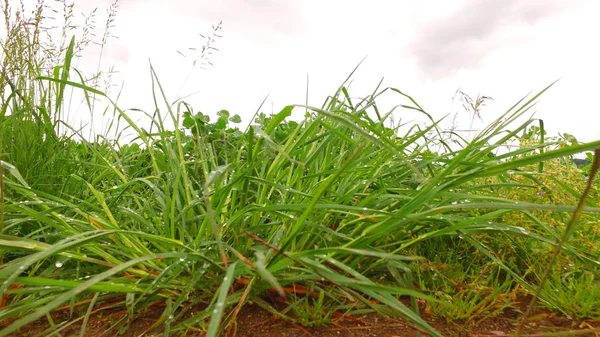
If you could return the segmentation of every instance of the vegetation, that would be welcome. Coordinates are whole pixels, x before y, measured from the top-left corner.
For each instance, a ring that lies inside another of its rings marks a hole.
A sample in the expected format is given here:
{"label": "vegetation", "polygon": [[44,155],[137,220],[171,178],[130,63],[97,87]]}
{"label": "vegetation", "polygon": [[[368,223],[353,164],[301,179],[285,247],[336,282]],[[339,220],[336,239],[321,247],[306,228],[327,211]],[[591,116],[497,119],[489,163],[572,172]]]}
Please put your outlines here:
{"label": "vegetation", "polygon": [[[164,312],[154,326],[164,326],[165,336],[199,330],[212,337],[231,326],[242,305],[252,302],[297,324],[328,324],[337,318],[332,313],[351,315],[370,311],[402,317],[434,336],[441,336],[422,317],[422,311],[468,326],[501,313],[526,294],[539,296],[539,305],[577,319],[600,319],[599,247],[600,198],[591,151],[600,148],[600,140],[582,144],[572,136],[546,137],[543,123],[525,116],[542,93],[521,100],[469,141],[439,126],[412,97],[395,88],[377,88],[372,96],[353,100],[344,84],[320,107],[289,105],[273,116],[257,113],[244,131],[235,126],[242,119],[222,109],[214,122],[184,102],[169,103],[155,71],[151,68],[156,106],[149,130],[139,127],[128,113],[111,101],[108,111],[114,111],[109,130],[92,141],[65,120],[65,92],[79,91],[92,114],[97,97],[110,100],[93,80],[87,80],[71,65],[81,45],[66,38],[59,59],[38,41],[42,7],[31,25],[22,15],[13,25],[5,3],[8,36],[2,43],[2,109],[0,115],[0,297],[0,322],[6,322],[0,336],[7,335],[40,318],[51,321],[46,336],[82,321],[82,337],[89,317],[109,308],[126,308],[130,316],[113,324],[116,332],[155,302],[165,303]],[[404,128],[389,122],[394,111],[380,112],[375,100],[382,94],[399,96],[402,108],[424,114],[431,123]],[[591,164],[578,168],[569,160],[574,154],[588,152]],[[69,320],[55,323],[50,314],[57,311],[69,311]],[[293,109],[305,110],[302,121],[288,120]],[[277,310],[272,297],[285,298],[286,310]],[[118,136],[129,132],[136,137],[126,144]],[[478,113],[479,98],[470,113]]]}

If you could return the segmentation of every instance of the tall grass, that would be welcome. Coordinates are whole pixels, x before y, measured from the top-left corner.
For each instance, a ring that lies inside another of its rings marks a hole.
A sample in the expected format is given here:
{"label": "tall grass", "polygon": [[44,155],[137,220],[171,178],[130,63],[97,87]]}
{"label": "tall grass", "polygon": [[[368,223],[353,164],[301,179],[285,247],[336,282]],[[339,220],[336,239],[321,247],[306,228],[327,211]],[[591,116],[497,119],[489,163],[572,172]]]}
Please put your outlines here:
{"label": "tall grass", "polygon": [[[4,299],[0,314],[3,337],[55,312],[69,311],[70,320],[52,323],[45,335],[55,334],[102,311],[103,305],[127,309],[128,318],[114,324],[119,327],[141,315],[152,303],[165,303],[163,314],[152,327],[164,326],[166,336],[201,328],[211,337],[228,328],[243,305],[252,302],[291,321],[301,321],[298,310],[278,310],[266,295],[273,290],[289,300],[289,308],[326,303],[330,310],[353,314],[371,311],[403,317],[432,336],[441,336],[421,316],[417,303],[425,300],[431,313],[469,319],[498,314],[497,305],[509,306],[510,295],[521,290],[534,294],[544,274],[547,253],[555,247],[580,269],[598,276],[598,254],[560,239],[561,232],[571,233],[572,224],[564,230],[563,213],[574,213],[576,204],[566,199],[554,199],[549,203],[529,197],[540,191],[561,191],[575,199],[581,197],[582,186],[562,184],[546,171],[560,159],[599,148],[600,141],[582,144],[525,135],[537,121],[525,116],[546,88],[532,97],[522,99],[469,141],[458,139],[460,150],[450,146],[437,121],[431,118],[413,98],[396,88],[385,88],[359,101],[352,100],[345,83],[320,107],[289,105],[273,116],[255,114],[255,122],[243,132],[231,125],[241,120],[223,109],[214,123],[184,102],[169,103],[155,70],[150,67],[156,105],[151,132],[141,128],[114,102],[111,107],[137,138],[126,145],[99,137],[95,142],[61,137],[56,129],[66,88],[105,97],[101,91],[75,79],[71,64],[77,44],[72,39],[58,72],[30,76],[11,88],[3,102],[1,155],[2,201],[0,296]],[[403,108],[429,116],[430,124],[404,130],[386,125],[392,113],[382,114],[376,103],[378,95],[397,95]],[[597,189],[590,192],[590,202],[576,209],[585,215],[580,234],[600,219]],[[543,304],[566,313],[567,305],[544,291],[538,292]],[[300,285],[322,302],[307,300],[287,289]],[[308,111],[302,122],[288,121],[293,108]],[[500,151],[511,141],[522,142],[520,148]],[[41,97],[22,88],[33,86],[43,88]],[[462,307],[445,303],[447,297],[464,301]],[[56,109],[39,110],[40,102]],[[34,122],[29,116],[48,116]],[[52,159],[36,157],[46,152]],[[598,242],[587,236],[585,242]]]}

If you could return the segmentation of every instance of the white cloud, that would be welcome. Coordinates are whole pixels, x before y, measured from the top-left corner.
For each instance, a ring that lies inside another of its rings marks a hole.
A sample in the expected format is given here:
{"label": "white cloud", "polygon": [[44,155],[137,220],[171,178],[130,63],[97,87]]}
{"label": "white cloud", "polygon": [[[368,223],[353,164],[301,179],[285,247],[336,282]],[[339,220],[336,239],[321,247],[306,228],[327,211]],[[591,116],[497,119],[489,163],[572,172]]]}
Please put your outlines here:
{"label": "white cloud", "polygon": [[425,76],[429,76],[435,79],[442,79],[456,74],[459,70],[473,68],[479,66],[486,57],[495,51],[516,43],[526,43],[536,37],[531,33],[535,28],[535,24],[543,20],[548,20],[560,15],[571,9],[581,6],[581,1],[563,2],[553,1],[499,0],[469,0],[464,3],[456,10],[446,15],[432,20],[421,26],[416,39],[411,43],[409,51],[417,59],[417,63],[423,71]]}

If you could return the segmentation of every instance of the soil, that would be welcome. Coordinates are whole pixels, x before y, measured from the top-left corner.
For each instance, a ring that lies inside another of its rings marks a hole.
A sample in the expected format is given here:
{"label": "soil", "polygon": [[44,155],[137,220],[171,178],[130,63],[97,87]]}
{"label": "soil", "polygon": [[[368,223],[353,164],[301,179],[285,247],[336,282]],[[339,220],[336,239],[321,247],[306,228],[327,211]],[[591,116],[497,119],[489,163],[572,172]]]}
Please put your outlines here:
{"label": "soil", "polygon": [[[338,316],[330,327],[305,327],[285,321],[254,304],[248,304],[239,312],[235,321],[221,336],[234,337],[337,337],[341,336],[356,337],[397,337],[428,336],[401,319],[397,318],[384,318],[373,313],[360,316]],[[124,309],[107,309],[90,316],[84,336],[89,337],[112,336],[139,337],[137,336],[156,337],[163,336],[164,327],[155,328],[154,324],[161,316],[165,308],[164,303],[159,302],[148,307],[145,312],[120,331],[114,329],[108,330],[118,322],[126,320],[128,315]],[[475,326],[465,322],[450,322],[424,314],[423,318],[445,336],[456,336],[491,337],[508,336],[514,332],[527,301],[519,301],[521,308],[508,309],[500,316],[483,321]],[[537,310],[528,320],[523,336],[531,337],[556,336],[600,336],[600,321],[576,321],[557,316],[545,311]],[[50,327],[47,319],[34,322],[10,337],[22,337],[45,336],[44,331]],[[81,324],[79,320],[59,332],[64,337],[80,336]],[[173,332],[171,336],[192,337],[203,337],[205,332],[198,329],[190,329],[185,332]],[[58,312],[53,318],[55,324],[68,319],[67,312]],[[7,326],[11,322],[0,322],[0,328]]]}

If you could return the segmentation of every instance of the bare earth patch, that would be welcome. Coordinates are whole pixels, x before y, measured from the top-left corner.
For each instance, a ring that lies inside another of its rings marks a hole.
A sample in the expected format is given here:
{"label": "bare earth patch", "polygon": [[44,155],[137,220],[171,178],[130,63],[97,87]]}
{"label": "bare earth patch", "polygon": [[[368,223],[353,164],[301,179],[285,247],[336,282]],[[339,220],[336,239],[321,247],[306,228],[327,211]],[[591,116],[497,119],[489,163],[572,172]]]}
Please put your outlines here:
{"label": "bare earth patch", "polygon": [[[377,337],[405,337],[419,336],[420,331],[401,319],[391,318],[386,319],[374,314],[350,317],[344,316],[337,318],[331,326],[315,328],[304,327],[285,321],[254,304],[248,304],[240,311],[235,322],[221,335],[229,337],[335,337],[339,336],[358,337],[368,336]],[[127,318],[127,311],[120,309],[109,309],[90,316],[83,337],[118,336],[135,337],[139,336],[158,337],[163,335],[164,328],[153,326],[164,311],[164,305],[156,303],[134,319],[128,326],[119,330],[110,327]],[[422,315],[430,324],[445,336],[461,336],[488,337],[508,336],[514,332],[520,318],[519,308],[505,310],[504,315],[483,321],[477,326],[468,325],[463,322],[450,322],[427,315]],[[538,310],[528,321],[524,337],[542,337],[554,333],[560,335],[593,337],[600,336],[600,321],[576,321],[557,316],[545,311]],[[44,331],[50,327],[47,320],[39,320],[10,336],[22,337],[45,336]],[[81,320],[63,329],[60,333],[63,337],[79,336],[81,332]],[[192,337],[202,337],[206,333],[199,329],[190,329],[186,331],[171,332],[171,336]],[[67,319],[66,313],[54,315],[54,323],[58,324]],[[5,326],[11,322],[1,322],[0,328]],[[421,336],[428,335],[421,332]],[[520,306],[524,306],[523,300]]]}

